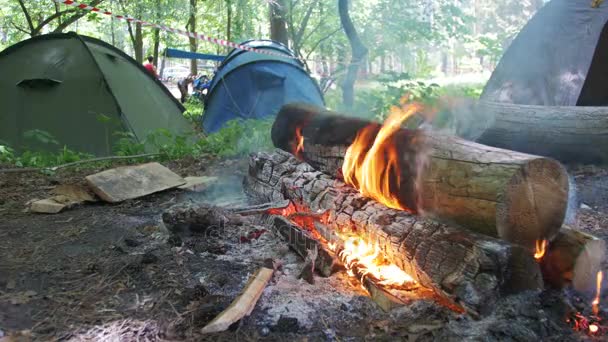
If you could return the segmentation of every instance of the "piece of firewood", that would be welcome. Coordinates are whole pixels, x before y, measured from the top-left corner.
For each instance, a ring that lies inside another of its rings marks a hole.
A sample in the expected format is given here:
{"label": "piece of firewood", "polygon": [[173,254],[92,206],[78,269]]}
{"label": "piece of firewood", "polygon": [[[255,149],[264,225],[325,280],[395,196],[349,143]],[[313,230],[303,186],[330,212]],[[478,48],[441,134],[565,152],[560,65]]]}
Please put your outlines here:
{"label": "piece of firewood", "polygon": [[484,312],[491,309],[496,300],[505,292],[542,288],[542,278],[539,265],[528,251],[522,247],[503,241],[418,217],[403,211],[391,209],[373,200],[361,196],[357,191],[297,160],[291,154],[278,150],[274,154],[260,153],[251,156],[249,173],[244,182],[246,192],[250,197],[263,202],[287,199],[309,208],[312,213],[327,210],[326,225],[337,232],[356,232],[372,243],[377,243],[387,259],[402,269],[421,285],[431,289],[441,296],[473,313]]}
{"label": "piece of firewood", "polygon": [[314,250],[318,251],[315,259],[314,268],[319,274],[325,277],[329,277],[339,266],[339,263],[333,255],[317,241],[307,233],[300,227],[281,216],[274,216],[272,221],[273,223],[273,227],[279,234],[298,255],[305,259],[309,256],[309,251]]}
{"label": "piece of firewood", "polygon": [[306,256],[304,265],[297,279],[303,279],[310,284],[314,284],[314,280],[315,264],[317,258],[318,252],[316,248],[308,251],[308,255]]}
{"label": "piece of firewood", "polygon": [[602,264],[606,255],[606,242],[594,236],[568,226],[564,225],[554,240],[550,243],[546,252],[541,261],[541,266],[545,282],[555,287],[560,288],[570,284],[577,290],[582,292],[591,293],[595,292],[596,282],[596,276],[598,271],[602,270]]}
{"label": "piece of firewood", "polygon": [[[552,239],[560,229],[566,212],[569,187],[566,170],[560,163],[552,159],[489,147],[455,137],[430,132],[400,129],[387,141],[396,147],[399,158],[400,183],[393,182],[390,187],[401,203],[412,212],[426,215],[447,223],[456,224],[487,235],[523,245],[532,251],[537,240]],[[347,150],[359,132],[365,127],[371,127],[376,135],[382,124],[338,115],[314,106],[298,104],[291,104],[283,107],[277,117],[272,130],[272,138],[276,147],[292,153],[315,168],[335,177],[341,177],[342,164]],[[303,135],[303,142],[297,135]]]}
{"label": "piece of firewood", "polygon": [[270,268],[262,267],[252,276],[244,289],[238,297],[232,302],[228,308],[221,313],[201,330],[202,333],[211,333],[225,331],[234,323],[251,314],[264,289],[274,274],[274,270]]}
{"label": "piece of firewood", "polygon": [[[608,128],[608,107],[525,105],[501,102],[479,101],[470,109],[486,122],[476,130],[468,132],[464,129],[470,125],[466,118],[462,118],[455,114],[454,120],[463,122],[457,124],[464,128],[456,133],[466,139],[475,139],[476,142],[492,146],[528,153],[551,157],[564,162],[573,163],[587,163],[600,164],[608,162],[608,137],[605,133]],[[454,108],[453,112],[458,112],[460,108]]]}

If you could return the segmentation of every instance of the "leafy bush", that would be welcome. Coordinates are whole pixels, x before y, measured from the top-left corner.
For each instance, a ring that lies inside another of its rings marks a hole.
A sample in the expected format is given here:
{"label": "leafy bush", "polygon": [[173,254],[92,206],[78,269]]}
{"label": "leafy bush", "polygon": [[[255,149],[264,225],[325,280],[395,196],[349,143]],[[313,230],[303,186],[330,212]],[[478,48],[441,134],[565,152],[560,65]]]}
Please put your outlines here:
{"label": "leafy bush", "polygon": [[217,132],[199,140],[197,143],[201,153],[213,154],[224,157],[244,155],[256,151],[273,149],[273,145],[271,140],[270,131],[274,120],[268,119],[266,120],[233,120],[228,122],[222,129]]}
{"label": "leafy bush", "polygon": [[203,115],[203,103],[196,98],[192,96],[183,104],[186,110],[183,114],[185,118],[186,118],[194,124],[197,125],[199,124]]}

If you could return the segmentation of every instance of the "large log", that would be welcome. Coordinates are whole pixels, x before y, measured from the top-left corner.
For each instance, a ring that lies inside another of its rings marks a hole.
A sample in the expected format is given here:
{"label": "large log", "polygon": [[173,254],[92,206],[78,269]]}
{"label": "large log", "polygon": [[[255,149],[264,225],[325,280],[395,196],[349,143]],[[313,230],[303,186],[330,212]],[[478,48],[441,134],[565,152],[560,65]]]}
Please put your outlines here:
{"label": "large log", "polygon": [[301,207],[307,207],[312,213],[325,212],[326,224],[336,232],[355,232],[373,243],[377,243],[386,258],[408,273],[420,284],[433,290],[444,298],[460,305],[470,312],[483,313],[491,309],[493,304],[503,293],[542,288],[542,281],[539,266],[529,252],[522,247],[502,241],[417,217],[404,211],[391,209],[373,200],[363,197],[357,191],[297,160],[291,154],[277,150],[274,154],[260,153],[251,156],[249,174],[244,181],[246,192],[257,201],[264,202],[289,199]]}
{"label": "large log", "polygon": [[[415,213],[422,213],[445,222],[459,225],[481,233],[523,245],[533,251],[536,240],[551,239],[556,235],[565,217],[569,189],[567,173],[563,166],[552,159],[485,146],[455,137],[428,132],[399,129],[389,141],[398,148],[401,170],[401,182],[398,186],[392,185],[401,202]],[[371,125],[378,131],[380,124],[338,115],[314,106],[291,104],[283,107],[277,117],[272,130],[272,138],[276,147],[293,153],[319,170],[339,177],[346,151],[361,128]],[[303,142],[297,138],[298,133],[303,136]]]}
{"label": "large log", "polygon": [[[551,157],[564,162],[599,163],[606,163],[608,159],[608,107],[550,106],[538,106],[480,101],[467,109],[475,114],[471,116],[456,114],[463,109],[454,108],[454,120],[458,135],[488,145],[528,153]],[[475,122],[470,122],[471,117],[475,118]]]}
{"label": "large log", "polygon": [[541,267],[543,272],[543,276],[546,283],[558,288],[561,288],[567,285],[571,285],[577,290],[582,292],[591,293],[595,292],[596,282],[596,276],[597,272],[602,270],[602,263],[604,262],[606,253],[606,245],[605,241],[587,233],[575,229],[566,225],[564,225],[557,236],[550,244],[545,255],[542,259]]}

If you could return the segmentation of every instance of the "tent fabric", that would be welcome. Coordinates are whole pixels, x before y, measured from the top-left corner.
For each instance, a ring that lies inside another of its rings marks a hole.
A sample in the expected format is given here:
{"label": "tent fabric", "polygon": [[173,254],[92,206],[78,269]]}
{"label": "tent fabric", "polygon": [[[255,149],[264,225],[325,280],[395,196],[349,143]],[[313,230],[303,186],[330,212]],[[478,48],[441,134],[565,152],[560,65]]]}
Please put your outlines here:
{"label": "tent fabric", "polygon": [[559,0],[551,0],[540,9],[519,33],[505,53],[494,71],[483,92],[481,98],[486,100],[521,104],[555,106],[596,105],[608,105],[608,89],[604,84],[598,83],[598,77],[604,81],[608,75],[608,65],[605,58],[608,47],[608,35],[602,34],[608,20],[608,6],[602,5],[593,9],[589,1]]}
{"label": "tent fabric", "polygon": [[170,48],[166,48],[164,56],[171,58],[194,59],[208,60],[219,61],[223,61],[226,56],[209,54],[197,53]]}
{"label": "tent fabric", "polygon": [[205,109],[202,121],[203,132],[211,133],[220,129],[226,122],[236,119],[259,119],[276,115],[283,105],[290,102],[301,102],[324,106],[323,96],[315,80],[310,77],[299,60],[286,57],[295,55],[289,49],[280,43],[268,40],[254,40],[241,43],[243,45],[262,50],[266,50],[287,56],[268,55],[236,49],[230,52],[219,67],[211,82],[208,94],[205,101]]}
{"label": "tent fabric", "polygon": [[[138,63],[123,52],[100,40],[71,33],[43,35],[21,42],[0,52],[0,101],[2,108],[0,115],[0,142],[18,150],[41,148],[25,137],[29,131],[38,130],[50,133],[60,144],[73,150],[101,156],[112,154],[112,150],[122,133],[130,133],[140,142],[151,132],[164,128],[175,134],[189,134],[192,129],[182,114],[185,109],[160,82],[152,76]],[[57,150],[58,146],[45,146],[51,150]]]}

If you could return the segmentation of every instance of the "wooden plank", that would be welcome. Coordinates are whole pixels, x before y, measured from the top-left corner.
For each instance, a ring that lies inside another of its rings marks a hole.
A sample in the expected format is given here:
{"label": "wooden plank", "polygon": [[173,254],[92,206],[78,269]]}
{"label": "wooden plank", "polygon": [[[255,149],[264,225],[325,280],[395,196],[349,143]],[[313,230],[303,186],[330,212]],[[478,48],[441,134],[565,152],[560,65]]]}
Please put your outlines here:
{"label": "wooden plank", "polygon": [[251,314],[264,289],[273,276],[274,270],[266,267],[262,267],[252,276],[244,289],[238,297],[232,302],[230,306],[204,327],[201,331],[203,333],[211,333],[225,331],[234,323]]}
{"label": "wooden plank", "polygon": [[108,170],[95,174],[87,176],[85,179],[93,191],[103,200],[111,203],[115,203],[130,199],[134,199],[187,184],[184,179],[159,163],[154,162],[140,165],[121,167]]}

